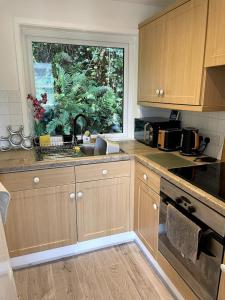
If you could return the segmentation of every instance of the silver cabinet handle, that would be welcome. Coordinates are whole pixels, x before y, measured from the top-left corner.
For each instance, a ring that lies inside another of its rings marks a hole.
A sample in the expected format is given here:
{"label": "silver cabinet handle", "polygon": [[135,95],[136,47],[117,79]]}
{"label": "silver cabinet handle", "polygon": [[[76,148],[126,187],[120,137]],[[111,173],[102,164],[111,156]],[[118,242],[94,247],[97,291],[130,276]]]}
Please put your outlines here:
{"label": "silver cabinet handle", "polygon": [[69,199],[75,199],[75,193],[70,193],[69,197],[71,198]]}
{"label": "silver cabinet handle", "polygon": [[225,273],[225,264],[221,264],[221,266],[220,267],[222,272]]}
{"label": "silver cabinet handle", "polygon": [[160,94],[160,90],[158,89],[156,89],[156,95],[159,96]]}
{"label": "silver cabinet handle", "polygon": [[37,183],[41,182],[40,181],[39,177],[34,177],[33,180],[33,182],[37,184]]}
{"label": "silver cabinet handle", "polygon": [[158,210],[158,207],[156,203],[153,204],[153,209],[156,210]]}
{"label": "silver cabinet handle", "polygon": [[148,178],[147,174],[144,174],[143,177],[144,180],[146,181]]}
{"label": "silver cabinet handle", "polygon": [[108,170],[104,169],[103,171],[102,169],[102,174],[105,175],[109,174],[108,173]]}
{"label": "silver cabinet handle", "polygon": [[161,96],[165,95],[164,94],[164,90],[162,89],[160,89],[159,94]]}
{"label": "silver cabinet handle", "polygon": [[82,192],[78,192],[77,195],[78,198],[82,198],[83,194]]}

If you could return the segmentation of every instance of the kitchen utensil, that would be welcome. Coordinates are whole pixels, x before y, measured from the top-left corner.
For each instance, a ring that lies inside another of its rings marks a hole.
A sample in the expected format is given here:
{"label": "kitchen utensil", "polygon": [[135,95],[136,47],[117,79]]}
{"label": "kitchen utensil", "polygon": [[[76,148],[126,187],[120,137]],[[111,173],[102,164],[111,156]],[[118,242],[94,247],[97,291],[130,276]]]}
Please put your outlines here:
{"label": "kitchen utensil", "polygon": [[179,149],[180,148],[181,140],[181,136],[182,130],[178,128],[171,128],[169,129],[160,129],[158,133],[158,147],[160,150],[167,151],[175,151]]}
{"label": "kitchen utensil", "polygon": [[196,128],[188,127],[182,129],[181,146],[181,153],[182,155],[191,156],[196,156],[198,153],[199,148],[201,139],[198,133],[200,131]]}
{"label": "kitchen utensil", "polygon": [[148,117],[144,118],[135,118],[135,125],[134,136],[136,140],[150,146],[151,147],[157,147],[158,139],[158,133],[160,129],[175,128],[180,128],[180,121],[178,120],[171,120],[167,118],[157,117]]}

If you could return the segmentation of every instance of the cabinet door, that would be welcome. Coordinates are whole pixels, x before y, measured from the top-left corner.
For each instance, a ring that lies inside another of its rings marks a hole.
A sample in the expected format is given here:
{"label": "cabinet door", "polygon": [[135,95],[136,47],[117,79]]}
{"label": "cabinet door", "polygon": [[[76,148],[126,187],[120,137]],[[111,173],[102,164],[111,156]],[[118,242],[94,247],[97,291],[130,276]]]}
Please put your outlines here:
{"label": "cabinet door", "polygon": [[163,18],[165,22],[165,33],[164,37],[165,41],[165,45],[163,55],[165,56],[164,75],[164,82],[163,86],[164,94],[161,98],[160,102],[164,103],[194,105],[200,105],[200,96],[202,76],[204,60],[204,54],[207,14],[207,0],[192,0],[182,5],[165,15]]}
{"label": "cabinet door", "polygon": [[75,184],[60,186],[38,189],[15,192],[11,192],[11,201],[9,207],[7,221],[5,229],[10,256],[16,256],[43,250],[45,250],[75,243],[77,239],[76,228],[76,214],[75,191]]}
{"label": "cabinet door", "polygon": [[[219,289],[218,300],[224,300],[225,298],[225,274],[223,271],[221,275],[220,285]],[[223,263],[225,267],[225,258],[224,256],[224,260]]]}
{"label": "cabinet door", "polygon": [[223,0],[209,0],[209,4],[208,27],[207,32],[206,53],[205,66],[207,67],[212,66],[225,65],[225,36],[224,32],[225,24],[225,1]]}
{"label": "cabinet door", "polygon": [[158,210],[159,204],[159,196],[154,191],[141,181],[136,178],[135,187],[135,224],[134,222],[136,232],[145,245],[149,250],[154,257],[157,253],[158,243],[158,232],[159,214]]}
{"label": "cabinet door", "polygon": [[0,216],[0,299],[7,300],[14,300],[18,299],[16,293],[16,289],[11,266],[9,256],[8,250],[5,237],[5,234],[2,222],[2,218]]}
{"label": "cabinet door", "polygon": [[138,102],[157,102],[160,100],[156,93],[161,87],[161,81],[163,73],[163,48],[164,38],[163,40],[164,30],[164,23],[162,19],[158,19],[140,28],[139,35],[139,91]]}
{"label": "cabinet door", "polygon": [[125,177],[121,178],[117,178],[79,183],[76,185],[77,195],[77,207],[78,241],[88,240],[100,237],[124,232],[129,230],[129,201],[130,179]]}

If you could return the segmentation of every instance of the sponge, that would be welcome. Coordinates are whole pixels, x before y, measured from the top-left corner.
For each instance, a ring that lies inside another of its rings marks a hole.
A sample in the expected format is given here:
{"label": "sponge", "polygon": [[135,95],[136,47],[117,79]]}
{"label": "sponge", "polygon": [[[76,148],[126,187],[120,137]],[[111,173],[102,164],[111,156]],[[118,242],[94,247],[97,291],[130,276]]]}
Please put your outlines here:
{"label": "sponge", "polygon": [[51,140],[50,135],[44,135],[39,137],[40,146],[50,146],[51,144]]}

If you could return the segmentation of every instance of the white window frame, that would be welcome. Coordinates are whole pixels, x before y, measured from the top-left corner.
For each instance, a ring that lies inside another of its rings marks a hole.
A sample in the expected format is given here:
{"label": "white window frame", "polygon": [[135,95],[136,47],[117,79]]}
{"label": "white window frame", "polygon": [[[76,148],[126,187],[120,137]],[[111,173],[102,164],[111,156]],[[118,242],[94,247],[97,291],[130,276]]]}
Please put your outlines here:
{"label": "white window frame", "polygon": [[[27,93],[35,94],[35,87],[32,57],[32,41],[47,42],[58,43],[73,44],[94,46],[115,47],[124,48],[124,88],[123,111],[123,133],[114,133],[104,134],[104,136],[117,140],[131,138],[133,137],[133,103],[135,95],[133,92],[133,88],[131,85],[131,81],[135,87],[135,77],[133,73],[135,69],[136,56],[135,58],[136,42],[137,42],[136,35],[117,34],[93,32],[86,32],[78,30],[64,29],[34,26],[24,25],[20,27],[20,34],[21,36],[24,68],[24,76],[26,83],[26,89]],[[29,113],[27,102],[23,110],[27,116],[24,116],[24,123],[27,119],[28,124],[32,123]]]}

